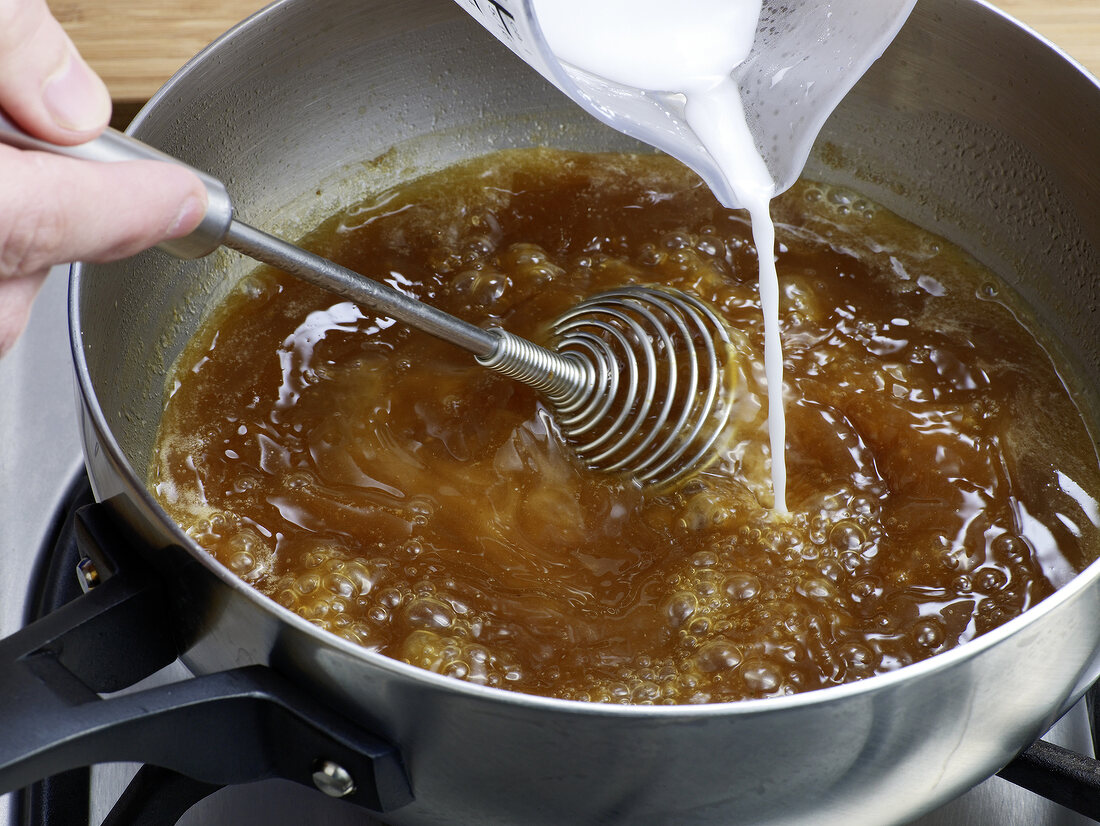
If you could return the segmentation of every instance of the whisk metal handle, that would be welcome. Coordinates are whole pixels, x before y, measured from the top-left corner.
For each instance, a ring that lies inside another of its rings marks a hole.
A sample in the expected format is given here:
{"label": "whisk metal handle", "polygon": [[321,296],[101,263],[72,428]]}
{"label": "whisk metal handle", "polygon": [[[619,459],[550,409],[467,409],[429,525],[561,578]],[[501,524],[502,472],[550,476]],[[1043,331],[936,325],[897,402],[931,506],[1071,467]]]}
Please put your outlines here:
{"label": "whisk metal handle", "polygon": [[0,142],[20,149],[40,151],[77,159],[101,162],[115,162],[139,160],[154,160],[187,167],[197,175],[205,187],[207,196],[207,209],[199,226],[190,235],[160,243],[159,248],[178,258],[187,259],[200,258],[214,251],[220,246],[233,218],[234,208],[225,185],[216,178],[117,130],[109,128],[96,138],[83,144],[65,146],[54,144],[32,137],[0,112]]}
{"label": "whisk metal handle", "polygon": [[308,282],[468,350],[479,358],[491,356],[498,346],[499,336],[490,331],[485,330],[408,296],[386,284],[369,278],[239,221],[233,220],[222,242],[225,246],[298,277]]}
{"label": "whisk metal handle", "polygon": [[74,146],[55,145],[30,136],[0,112],[0,142],[20,149],[42,151],[77,159],[103,162],[154,160],[188,167],[201,179],[207,191],[207,209],[201,223],[190,235],[161,243],[158,247],[176,257],[186,259],[203,257],[223,245],[460,347],[474,354],[482,365],[531,386],[559,405],[590,391],[597,380],[593,367],[575,354],[562,355],[499,329],[485,330],[410,297],[384,283],[366,277],[235,219],[233,203],[224,184],[214,177],[117,130],[109,129],[93,140]]}
{"label": "whisk metal handle", "polygon": [[498,328],[483,329],[406,295],[386,284],[364,276],[237,220],[233,220],[222,242],[225,246],[296,276],[306,281],[471,352],[483,366],[534,388],[556,403],[586,391],[595,381],[590,365],[572,354],[562,355]]}
{"label": "whisk metal handle", "polygon": [[575,354],[559,354],[499,328],[483,329],[406,295],[386,284],[364,276],[237,220],[233,220],[222,242],[225,246],[296,276],[306,281],[471,352],[481,365],[527,385],[544,394],[555,404],[563,403],[589,391],[596,381],[592,366]]}
{"label": "whisk metal handle", "polygon": [[591,366],[573,354],[562,355],[498,328],[483,329],[410,297],[386,284],[366,277],[239,221],[233,220],[223,241],[224,245],[348,299],[472,352],[481,365],[534,388],[556,402],[570,398],[590,387],[594,381]]}

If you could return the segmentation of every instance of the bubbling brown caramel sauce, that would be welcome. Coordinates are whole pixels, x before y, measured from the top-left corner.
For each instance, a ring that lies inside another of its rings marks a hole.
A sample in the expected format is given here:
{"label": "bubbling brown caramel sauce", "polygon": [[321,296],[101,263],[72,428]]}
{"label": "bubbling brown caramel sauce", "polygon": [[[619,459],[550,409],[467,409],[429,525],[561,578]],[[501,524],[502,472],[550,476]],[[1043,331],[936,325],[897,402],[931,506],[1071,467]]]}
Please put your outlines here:
{"label": "bubbling brown caramel sauce", "polygon": [[251,273],[197,334],[174,373],[149,482],[162,505],[203,548],[279,604],[337,635],[405,662],[471,682],[570,699],[625,703],[697,703],[775,696],[858,680],[927,658],[994,628],[1037,603],[1098,555],[1098,473],[1093,441],[1049,358],[991,276],[964,253],[849,192],[804,181],[775,202],[788,416],[789,520],[771,516],[756,255],[745,214],[723,209],[692,174],[666,158],[529,150],[497,154],[412,182],[332,219],[303,242],[310,248],[466,319],[545,341],[545,324],[587,295],[626,283],[665,283],[696,294],[715,306],[746,340],[736,436],[718,463],[673,491],[654,492],[578,467],[531,391],[478,367],[470,355],[269,269]]}

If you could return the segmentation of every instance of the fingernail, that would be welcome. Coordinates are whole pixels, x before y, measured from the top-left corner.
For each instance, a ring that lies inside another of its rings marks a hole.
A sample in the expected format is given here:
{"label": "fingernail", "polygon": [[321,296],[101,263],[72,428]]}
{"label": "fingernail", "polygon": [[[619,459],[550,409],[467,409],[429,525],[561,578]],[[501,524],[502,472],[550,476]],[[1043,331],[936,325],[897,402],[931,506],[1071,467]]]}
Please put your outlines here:
{"label": "fingernail", "polygon": [[71,49],[67,54],[64,64],[45,80],[42,93],[46,107],[57,124],[65,129],[78,132],[96,129],[102,126],[109,120],[111,108],[109,93],[102,81]]}
{"label": "fingernail", "polygon": [[176,216],[166,235],[165,240],[180,238],[190,233],[197,227],[205,213],[206,205],[204,201],[197,196],[191,195],[186,198]]}

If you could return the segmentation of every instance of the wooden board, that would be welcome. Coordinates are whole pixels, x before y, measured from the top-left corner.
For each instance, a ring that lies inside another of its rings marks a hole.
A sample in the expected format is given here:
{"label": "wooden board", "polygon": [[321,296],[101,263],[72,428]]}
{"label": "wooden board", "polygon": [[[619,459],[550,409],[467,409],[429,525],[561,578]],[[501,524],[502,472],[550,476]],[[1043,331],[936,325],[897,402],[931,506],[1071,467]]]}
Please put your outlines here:
{"label": "wooden board", "polygon": [[48,0],[51,9],[90,64],[102,76],[116,101],[133,104],[146,101],[188,60],[218,36],[266,4],[262,0]]}
{"label": "wooden board", "polygon": [[1095,76],[1100,77],[1100,0],[994,0],[994,5],[1027,25],[1049,40],[1082,64]]}
{"label": "wooden board", "polygon": [[[217,36],[264,5],[263,0],[50,0],[51,7],[85,56],[106,81],[116,101],[130,107],[146,100],[186,61]],[[1093,73],[1100,76],[1100,0],[997,0],[996,5],[1041,33],[1085,65]]]}

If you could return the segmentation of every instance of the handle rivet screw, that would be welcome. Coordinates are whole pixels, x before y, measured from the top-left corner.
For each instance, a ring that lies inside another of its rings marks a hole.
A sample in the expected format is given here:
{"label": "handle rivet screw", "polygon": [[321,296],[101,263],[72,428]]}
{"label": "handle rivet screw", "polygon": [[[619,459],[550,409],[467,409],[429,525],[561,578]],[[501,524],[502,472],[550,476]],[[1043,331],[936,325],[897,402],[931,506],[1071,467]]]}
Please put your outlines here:
{"label": "handle rivet screw", "polygon": [[317,761],[312,775],[313,781],[316,787],[327,795],[334,798],[343,798],[355,792],[355,783],[350,773],[344,767],[331,760],[325,759]]}

